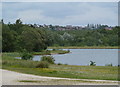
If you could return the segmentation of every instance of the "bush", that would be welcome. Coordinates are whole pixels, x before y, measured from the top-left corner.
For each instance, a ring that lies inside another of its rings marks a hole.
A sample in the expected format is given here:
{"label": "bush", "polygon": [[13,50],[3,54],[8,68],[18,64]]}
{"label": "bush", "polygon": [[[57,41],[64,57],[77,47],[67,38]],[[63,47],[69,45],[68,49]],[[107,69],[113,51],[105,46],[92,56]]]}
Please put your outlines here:
{"label": "bush", "polygon": [[24,52],[22,55],[21,59],[26,60],[32,60],[33,59],[33,55],[27,52]]}
{"label": "bush", "polygon": [[52,51],[55,51],[57,49],[52,49]]}
{"label": "bush", "polygon": [[65,64],[63,65],[67,65],[69,64]]}
{"label": "bush", "polygon": [[92,61],[90,61],[90,66],[96,66],[96,63]]}
{"label": "bush", "polygon": [[58,65],[62,65],[62,63],[58,63]]}
{"label": "bush", "polygon": [[48,62],[44,61],[39,62],[36,66],[36,68],[48,68],[49,66]]}
{"label": "bush", "polygon": [[8,64],[8,62],[4,60],[2,60],[2,65],[4,65]]}
{"label": "bush", "polygon": [[107,64],[104,66],[113,66],[112,63],[111,64]]}
{"label": "bush", "polygon": [[47,55],[50,55],[52,53],[48,50],[45,51]]}
{"label": "bush", "polygon": [[41,59],[41,61],[45,61],[51,64],[55,64],[54,61],[55,61],[53,57],[51,56],[42,56]]}

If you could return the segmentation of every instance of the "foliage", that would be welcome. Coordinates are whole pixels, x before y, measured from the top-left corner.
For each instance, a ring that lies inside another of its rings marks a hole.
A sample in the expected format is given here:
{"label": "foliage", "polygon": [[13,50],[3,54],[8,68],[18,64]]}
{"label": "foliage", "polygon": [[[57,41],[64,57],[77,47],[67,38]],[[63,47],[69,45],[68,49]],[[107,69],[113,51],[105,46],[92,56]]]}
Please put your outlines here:
{"label": "foliage", "polygon": [[3,53],[2,58],[2,66],[11,66],[15,68],[16,67],[20,67],[31,68],[35,68],[36,66],[39,62],[37,61],[27,60],[15,59],[15,57],[17,57],[21,55],[22,54],[14,53]]}
{"label": "foliage", "polygon": [[92,61],[90,61],[90,66],[96,66],[96,63]]}
{"label": "foliage", "polygon": [[113,27],[113,29],[112,30],[108,30],[104,29],[106,27],[101,27],[97,29],[91,29],[93,28],[78,30],[66,30],[62,31],[58,30],[54,30],[54,26],[50,25],[50,27],[40,27],[35,24],[34,25],[30,24],[22,24],[22,21],[19,19],[17,19],[15,23],[11,24],[12,23],[5,24],[3,21],[3,19],[0,23],[1,24],[0,27],[2,24],[2,37],[1,36],[0,39],[2,38],[2,44],[3,44],[2,49],[3,52],[17,52],[23,50],[21,49],[25,49],[29,52],[39,52],[43,50],[47,49],[47,46],[56,46],[54,47],[61,46],[82,46],[80,47],[89,46],[119,46],[120,44],[118,43],[120,39],[119,37],[120,33],[119,31],[120,27],[119,26]]}
{"label": "foliage", "polygon": [[22,47],[25,49],[26,49],[31,52],[32,51],[39,52],[37,51],[42,51],[42,50],[47,48],[46,42],[45,33],[43,32],[39,29],[34,29],[30,27],[23,27],[23,31],[24,30],[21,35],[22,41],[22,45],[23,43]]}
{"label": "foliage", "polygon": [[36,66],[36,68],[48,68],[49,67],[49,63],[45,61],[40,61]]}
{"label": "foliage", "polygon": [[40,52],[33,52],[33,55],[46,55],[57,54],[61,54],[59,53],[63,54],[71,52],[67,50],[44,50]]}
{"label": "foliage", "polygon": [[42,56],[41,59],[41,61],[46,61],[51,64],[54,64],[55,59],[51,56]]}
{"label": "foliage", "polygon": [[3,53],[2,56],[2,61],[3,63],[2,68],[5,69],[18,72],[37,75],[43,76],[56,77],[70,78],[81,79],[94,79],[98,80],[96,79],[103,80],[118,80],[118,67],[116,66],[110,67],[112,66],[83,66],[71,65],[67,65],[67,66],[63,64],[64,65],[51,64],[50,63],[49,68],[39,68],[39,69],[35,67],[39,64],[39,61],[24,60],[16,59],[14,58],[16,57],[20,55],[21,54],[15,53]]}
{"label": "foliage", "polygon": [[58,49],[54,49],[50,52],[58,54],[65,54],[70,52],[70,50],[66,50]]}
{"label": "foliage", "polygon": [[62,63],[58,63],[58,65],[62,65]]}
{"label": "foliage", "polygon": [[52,49],[52,51],[56,51],[56,49]]}
{"label": "foliage", "polygon": [[51,55],[51,51],[49,50],[43,50],[40,52],[33,52],[33,55]]}
{"label": "foliage", "polygon": [[119,31],[118,31],[120,28],[120,27],[115,27],[111,30],[105,30],[104,28],[102,29],[95,29],[91,30],[93,29],[81,30],[71,30],[67,31],[69,30],[59,31],[53,31],[49,32],[48,31],[49,35],[53,35],[50,37],[50,39],[52,42],[53,43],[49,42],[52,43],[48,45],[53,46],[118,46],[118,38],[119,40],[118,35]]}
{"label": "foliage", "polygon": [[2,29],[3,29],[2,32],[2,39],[3,37],[2,41],[2,45],[3,49],[2,48],[3,52],[9,52],[17,50],[16,49],[17,39],[16,41],[17,37],[16,38],[17,34],[15,31],[11,30],[10,30],[8,26],[3,24]]}
{"label": "foliage", "polygon": [[107,64],[104,66],[113,66],[112,63],[111,64]]}
{"label": "foliage", "polygon": [[47,50],[45,51],[47,55],[50,55],[51,53],[51,51],[49,50]]}
{"label": "foliage", "polygon": [[23,52],[22,55],[21,59],[26,60],[32,60],[33,59],[33,55],[31,53],[27,52]]}
{"label": "foliage", "polygon": [[47,40],[46,36],[46,32],[41,28],[35,28],[26,24],[22,24],[22,21],[19,19],[17,19],[15,24],[6,24],[2,23],[3,28],[2,26],[2,28],[3,32],[2,30],[2,35],[3,41],[2,39],[3,49],[2,47],[4,53],[5,52],[11,52],[22,51],[20,50],[25,49],[29,52],[33,52],[33,51],[37,52],[43,50],[45,50],[47,47],[46,40]]}

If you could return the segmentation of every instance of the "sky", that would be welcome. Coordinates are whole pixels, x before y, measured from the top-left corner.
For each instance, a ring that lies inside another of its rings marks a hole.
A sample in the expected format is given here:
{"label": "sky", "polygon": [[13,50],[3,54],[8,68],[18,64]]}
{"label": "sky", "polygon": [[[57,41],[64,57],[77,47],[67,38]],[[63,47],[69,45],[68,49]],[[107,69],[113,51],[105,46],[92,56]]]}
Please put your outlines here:
{"label": "sky", "polygon": [[22,23],[31,24],[45,24],[50,25],[48,24],[57,25],[67,25],[84,26],[88,24],[103,24],[107,25],[114,26],[118,25],[118,3],[116,2],[3,2],[2,5],[2,17],[5,23],[12,22],[10,23],[14,23],[16,19],[20,19],[19,18],[24,22]]}

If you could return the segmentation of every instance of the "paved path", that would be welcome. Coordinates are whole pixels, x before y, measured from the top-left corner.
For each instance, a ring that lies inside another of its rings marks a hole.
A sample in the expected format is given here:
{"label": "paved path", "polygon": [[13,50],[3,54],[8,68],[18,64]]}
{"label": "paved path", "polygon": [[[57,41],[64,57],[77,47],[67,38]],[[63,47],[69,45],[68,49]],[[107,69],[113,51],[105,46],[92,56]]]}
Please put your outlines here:
{"label": "paved path", "polygon": [[2,72],[2,85],[117,85],[118,83],[117,81],[101,80],[95,80],[81,79],[77,79],[61,78],[53,77],[39,76],[27,74],[20,73],[6,70],[0,69],[0,75]]}

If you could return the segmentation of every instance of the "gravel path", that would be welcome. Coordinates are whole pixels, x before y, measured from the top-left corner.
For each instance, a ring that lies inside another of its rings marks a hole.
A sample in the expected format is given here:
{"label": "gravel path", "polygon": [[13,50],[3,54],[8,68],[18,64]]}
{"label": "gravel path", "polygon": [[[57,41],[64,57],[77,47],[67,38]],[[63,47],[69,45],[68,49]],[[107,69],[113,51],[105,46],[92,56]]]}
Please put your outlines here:
{"label": "gravel path", "polygon": [[2,72],[2,85],[118,85],[118,82],[117,81],[101,80],[95,80],[81,79],[77,79],[61,78],[53,77],[39,76],[27,74],[20,73],[6,70],[0,69],[0,75]]}

